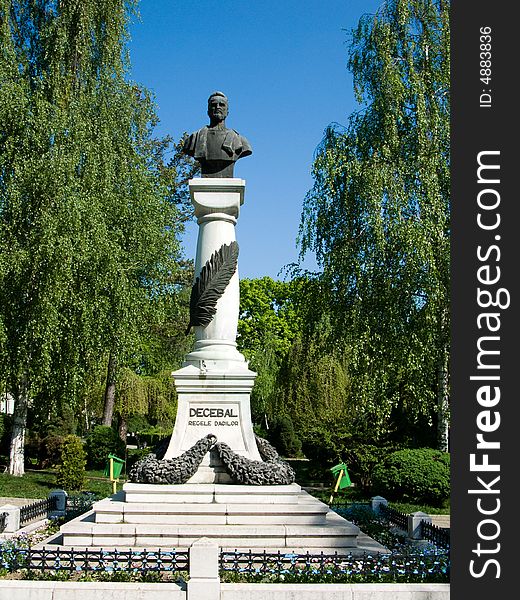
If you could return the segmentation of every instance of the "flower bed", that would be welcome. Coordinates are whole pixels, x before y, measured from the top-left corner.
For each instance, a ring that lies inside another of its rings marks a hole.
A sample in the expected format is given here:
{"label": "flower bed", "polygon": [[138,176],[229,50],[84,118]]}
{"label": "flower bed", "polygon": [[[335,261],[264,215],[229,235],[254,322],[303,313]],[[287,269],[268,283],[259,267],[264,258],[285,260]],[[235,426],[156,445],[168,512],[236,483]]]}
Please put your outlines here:
{"label": "flower bed", "polygon": [[[449,552],[432,544],[423,543],[418,547],[405,542],[404,538],[391,529],[384,517],[375,515],[369,506],[353,505],[335,510],[359,526],[361,530],[391,551],[385,554],[341,555],[247,552],[220,552],[220,576],[222,582],[233,583],[243,582],[278,583],[448,583],[450,571]],[[109,551],[92,549],[83,551],[46,548],[38,549],[31,547],[48,537],[50,529],[30,536],[22,535],[0,544],[0,576],[44,580],[110,581],[129,582],[159,582],[188,581],[189,559],[188,552],[120,550]]]}

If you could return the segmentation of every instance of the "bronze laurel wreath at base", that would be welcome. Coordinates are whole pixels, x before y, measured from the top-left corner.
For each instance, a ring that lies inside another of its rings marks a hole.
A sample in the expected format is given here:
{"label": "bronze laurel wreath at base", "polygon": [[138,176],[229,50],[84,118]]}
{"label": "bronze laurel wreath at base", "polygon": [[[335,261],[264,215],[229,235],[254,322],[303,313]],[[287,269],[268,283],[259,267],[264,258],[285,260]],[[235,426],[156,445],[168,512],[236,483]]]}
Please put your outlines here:
{"label": "bronze laurel wreath at base", "polygon": [[171,459],[159,459],[156,454],[164,454],[164,452],[151,453],[136,463],[129,472],[129,481],[135,483],[170,484],[181,484],[185,483],[194,475],[207,452],[216,443],[216,437],[210,434],[200,440],[188,450],[178,457]]}
{"label": "bronze laurel wreath at base", "polygon": [[295,479],[295,473],[291,466],[280,458],[274,447],[265,439],[255,436],[258,449],[263,460],[261,461],[250,460],[236,453],[226,444],[221,442],[214,445],[227,471],[235,483],[247,485],[285,485],[293,483]]}
{"label": "bronze laurel wreath at base", "polygon": [[285,485],[293,483],[296,475],[290,465],[281,459],[273,446],[265,439],[255,436],[258,449],[263,461],[257,461],[248,459],[236,453],[226,443],[216,443],[217,439],[213,434],[209,434],[180,456],[173,459],[162,459],[157,457],[164,454],[165,449],[164,445],[154,453],[150,454],[136,463],[129,473],[129,481],[135,483],[172,484],[180,484],[185,483],[195,474],[205,455],[213,446],[216,450],[234,483],[248,485]]}

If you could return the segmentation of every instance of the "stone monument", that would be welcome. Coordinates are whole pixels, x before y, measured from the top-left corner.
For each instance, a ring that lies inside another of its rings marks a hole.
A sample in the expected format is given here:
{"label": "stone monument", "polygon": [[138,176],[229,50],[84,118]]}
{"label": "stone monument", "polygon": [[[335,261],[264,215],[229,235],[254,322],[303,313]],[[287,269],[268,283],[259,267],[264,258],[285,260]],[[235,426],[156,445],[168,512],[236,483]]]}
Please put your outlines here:
{"label": "stone monument", "polygon": [[236,131],[225,128],[229,102],[222,92],[215,92],[208,99],[209,125],[190,135],[184,147],[185,152],[200,162],[203,177],[190,180],[189,189],[199,228],[195,265],[195,279],[191,293],[188,331],[194,330],[195,342],[182,367],[172,374],[178,393],[178,409],[173,433],[167,445],[138,462],[132,470],[122,492],[95,505],[92,513],[62,526],[62,543],[67,546],[96,546],[187,547],[202,536],[215,538],[222,548],[257,548],[299,551],[315,550],[352,552],[357,546],[358,528],[333,512],[324,504],[303,491],[294,481],[294,472],[267,441],[255,436],[251,422],[250,395],[256,375],[250,370],[244,357],[237,349],[236,340],[239,309],[238,248],[234,230],[244,201],[245,180],[233,177],[234,162],[252,153],[250,143]]}
{"label": "stone monument", "polygon": [[228,112],[228,99],[222,92],[215,92],[208,98],[208,113],[210,124],[191,134],[185,142],[184,152],[200,162],[202,178],[190,180],[189,189],[199,228],[195,265],[195,277],[190,300],[190,317],[187,333],[193,328],[195,335],[194,349],[186,356],[183,368],[173,373],[178,395],[178,409],[174,430],[169,444],[163,456],[150,457],[137,466],[131,474],[131,480],[140,483],[265,483],[288,484],[294,482],[294,474],[288,465],[279,460],[275,450],[265,441],[257,441],[253,432],[250,408],[250,394],[256,375],[250,370],[244,357],[237,349],[236,341],[239,310],[238,246],[235,234],[235,228],[244,199],[245,181],[233,177],[234,164],[239,159],[253,153],[249,142],[237,132],[224,126]]}

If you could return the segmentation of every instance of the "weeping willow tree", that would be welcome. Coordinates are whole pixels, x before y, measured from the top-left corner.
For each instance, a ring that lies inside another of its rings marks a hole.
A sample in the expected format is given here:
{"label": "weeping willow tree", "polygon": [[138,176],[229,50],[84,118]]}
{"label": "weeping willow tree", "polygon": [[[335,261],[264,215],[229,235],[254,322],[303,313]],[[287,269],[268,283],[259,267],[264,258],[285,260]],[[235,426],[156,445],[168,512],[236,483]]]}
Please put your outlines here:
{"label": "weeping willow tree", "polygon": [[278,387],[276,413],[290,415],[299,434],[305,437],[306,432],[319,424],[325,428],[333,428],[340,422],[346,424],[349,419],[349,396],[350,382],[347,359],[343,353],[335,352],[328,342],[330,338],[326,330],[320,328],[311,336],[297,336],[281,366],[278,378]]}
{"label": "weeping willow tree", "polygon": [[0,265],[0,326],[1,377],[16,399],[9,471],[17,476],[23,474],[23,454],[28,402],[40,396],[75,403],[86,372],[108,350],[115,356],[137,343],[139,325],[153,313],[160,295],[168,292],[168,284],[179,254],[177,214],[160,171],[161,145],[151,137],[156,118],[153,101],[147,91],[128,79],[129,60],[126,49],[128,25],[136,3],[132,0],[0,0]]}
{"label": "weeping willow tree", "polygon": [[301,252],[315,251],[328,290],[336,337],[348,348],[353,416],[372,441],[381,439],[391,427],[395,414],[404,413],[411,422],[425,416],[438,429],[438,446],[446,449],[449,387],[449,250],[450,220],[449,131],[449,2],[442,0],[387,0],[375,14],[363,16],[352,34],[348,65],[353,74],[355,94],[362,107],[351,116],[347,127],[328,126],[313,165],[314,186],[305,199],[300,232]]}
{"label": "weeping willow tree", "polygon": [[128,431],[128,422],[131,417],[142,416],[150,421],[171,426],[174,422],[177,404],[177,398],[173,379],[170,370],[163,371],[154,376],[140,376],[131,369],[124,367],[118,371],[114,411],[118,417],[119,423],[119,435],[124,442]]}

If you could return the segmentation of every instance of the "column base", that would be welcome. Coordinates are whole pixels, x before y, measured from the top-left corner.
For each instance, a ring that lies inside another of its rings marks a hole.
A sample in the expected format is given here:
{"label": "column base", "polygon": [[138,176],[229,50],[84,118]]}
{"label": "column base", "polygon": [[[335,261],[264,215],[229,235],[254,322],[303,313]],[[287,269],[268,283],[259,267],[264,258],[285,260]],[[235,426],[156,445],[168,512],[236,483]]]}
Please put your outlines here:
{"label": "column base", "polygon": [[246,372],[251,373],[248,368],[248,364],[245,358],[236,348],[236,343],[225,340],[213,339],[202,339],[196,341],[193,350],[186,355],[183,366],[194,366],[203,374],[208,372],[223,373]]}

